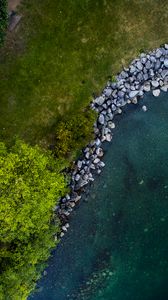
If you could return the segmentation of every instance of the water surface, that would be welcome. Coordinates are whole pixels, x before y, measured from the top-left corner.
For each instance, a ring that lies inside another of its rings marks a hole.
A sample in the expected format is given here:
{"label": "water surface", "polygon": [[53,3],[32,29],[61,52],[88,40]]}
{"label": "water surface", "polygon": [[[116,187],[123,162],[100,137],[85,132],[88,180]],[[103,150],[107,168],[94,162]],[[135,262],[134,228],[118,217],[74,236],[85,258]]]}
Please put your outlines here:
{"label": "water surface", "polygon": [[[168,258],[167,254],[168,244],[168,94],[162,94],[158,99],[149,94],[136,106],[132,105],[128,106],[122,116],[118,117],[114,137],[111,143],[105,145],[106,152],[104,159],[106,165],[101,175],[96,177],[95,181],[89,189],[88,194],[83,196],[83,201],[73,214],[70,225],[70,229],[50,258],[47,273],[38,284],[40,291],[29,298],[35,300],[64,300],[68,299],[75,300],[168,300]],[[148,105],[148,110],[145,114],[140,107],[144,104]]]}

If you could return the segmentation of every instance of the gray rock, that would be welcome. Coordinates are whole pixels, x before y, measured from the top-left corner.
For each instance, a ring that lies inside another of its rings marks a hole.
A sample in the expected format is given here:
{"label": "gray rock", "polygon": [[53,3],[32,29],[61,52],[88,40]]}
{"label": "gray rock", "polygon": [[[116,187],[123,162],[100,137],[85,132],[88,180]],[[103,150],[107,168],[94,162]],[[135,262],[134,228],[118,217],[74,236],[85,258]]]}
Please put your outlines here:
{"label": "gray rock", "polygon": [[152,66],[150,61],[148,60],[145,65],[146,69],[148,69],[149,70]]}
{"label": "gray rock", "polygon": [[146,83],[143,88],[143,89],[145,92],[149,92],[151,88],[150,85],[150,83]]}
{"label": "gray rock", "polygon": [[160,58],[162,55],[162,51],[159,49],[157,49],[156,54],[155,53],[156,58]]}
{"label": "gray rock", "polygon": [[156,97],[158,97],[160,94],[160,89],[156,89],[152,91],[153,95]]}
{"label": "gray rock", "polygon": [[155,70],[158,70],[160,68],[161,64],[160,60],[157,60],[155,66]]}
{"label": "gray rock", "polygon": [[140,71],[143,70],[143,66],[141,62],[139,60],[136,65],[137,67]]}
{"label": "gray rock", "polygon": [[106,88],[104,91],[105,96],[108,97],[111,95],[112,91],[112,89],[110,88]]}
{"label": "gray rock", "polygon": [[78,169],[81,169],[82,165],[82,161],[78,160],[77,165]]}
{"label": "gray rock", "polygon": [[101,161],[99,160],[101,159],[97,158],[92,162],[95,164],[99,163]]}
{"label": "gray rock", "polygon": [[168,90],[168,86],[162,86],[161,89],[162,91],[167,92]]}
{"label": "gray rock", "polygon": [[101,97],[97,97],[94,101],[96,104],[100,105],[100,106],[104,103],[105,99],[103,96],[99,96]]}
{"label": "gray rock", "polygon": [[100,124],[104,125],[105,121],[104,115],[102,114],[101,113],[98,120]]}
{"label": "gray rock", "polygon": [[165,78],[168,74],[168,70],[162,70],[161,74],[162,78]]}
{"label": "gray rock", "polygon": [[168,59],[167,57],[164,61],[164,65],[167,69],[168,67]]}
{"label": "gray rock", "polygon": [[110,134],[106,134],[105,138],[106,140],[106,141],[110,142],[112,139],[112,135]]}
{"label": "gray rock", "polygon": [[79,174],[76,174],[75,179],[75,181],[79,181],[80,179],[81,178]]}
{"label": "gray rock", "polygon": [[134,67],[136,66],[131,65],[133,66],[130,66],[130,73],[132,74],[136,72],[138,70]]}
{"label": "gray rock", "polygon": [[167,49],[168,51],[168,44],[166,44],[164,45],[165,49]]}
{"label": "gray rock", "polygon": [[139,93],[139,91],[135,90],[136,91],[132,91],[129,93],[129,97],[132,98],[136,97]]}
{"label": "gray rock", "polygon": [[143,75],[145,81],[147,81],[149,77],[147,73],[145,75],[144,73],[144,77]]}
{"label": "gray rock", "polygon": [[97,148],[96,151],[96,153],[98,157],[102,157],[104,154],[102,148]]}
{"label": "gray rock", "polygon": [[151,82],[153,87],[155,87],[155,88],[159,86],[159,82],[156,80],[152,80],[152,82]]}

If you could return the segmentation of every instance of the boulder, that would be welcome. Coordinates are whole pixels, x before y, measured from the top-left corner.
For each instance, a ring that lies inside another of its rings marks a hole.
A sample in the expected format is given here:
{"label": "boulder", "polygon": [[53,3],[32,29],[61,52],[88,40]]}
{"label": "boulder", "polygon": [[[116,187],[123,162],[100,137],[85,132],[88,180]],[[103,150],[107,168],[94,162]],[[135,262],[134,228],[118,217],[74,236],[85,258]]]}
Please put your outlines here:
{"label": "boulder", "polygon": [[137,67],[140,71],[143,70],[143,66],[141,62],[139,60],[136,65]]}
{"label": "boulder", "polygon": [[150,83],[146,83],[143,88],[143,89],[145,92],[149,92],[151,88],[150,85]]}
{"label": "boulder", "polygon": [[167,69],[168,67],[168,59],[167,57],[164,61],[164,65]]}
{"label": "boulder", "polygon": [[158,97],[160,94],[160,89],[156,89],[152,91],[153,95],[156,97]]}
{"label": "boulder", "polygon": [[159,86],[159,82],[156,80],[152,80],[152,82],[151,82],[153,87],[157,88]]}
{"label": "boulder", "polygon": [[167,92],[168,90],[168,86],[162,86],[161,89],[162,91]]}
{"label": "boulder", "polygon": [[101,125],[104,125],[105,121],[105,119],[103,114],[100,114],[99,119],[98,120]]}
{"label": "boulder", "polygon": [[100,106],[104,103],[105,99],[103,96],[99,96],[101,97],[98,97],[93,101]]}
{"label": "boulder", "polygon": [[100,162],[100,160],[101,159],[97,158],[95,159],[94,159],[93,163],[96,164]]}
{"label": "boulder", "polygon": [[134,90],[136,91],[130,91],[129,96],[130,98],[134,98],[139,94],[139,90]]}
{"label": "boulder", "polygon": [[81,178],[79,174],[76,174],[75,179],[75,181],[79,181],[80,179]]}
{"label": "boulder", "polygon": [[157,49],[156,52],[155,56],[157,57],[155,58],[160,58],[162,55],[162,51],[159,49]]}

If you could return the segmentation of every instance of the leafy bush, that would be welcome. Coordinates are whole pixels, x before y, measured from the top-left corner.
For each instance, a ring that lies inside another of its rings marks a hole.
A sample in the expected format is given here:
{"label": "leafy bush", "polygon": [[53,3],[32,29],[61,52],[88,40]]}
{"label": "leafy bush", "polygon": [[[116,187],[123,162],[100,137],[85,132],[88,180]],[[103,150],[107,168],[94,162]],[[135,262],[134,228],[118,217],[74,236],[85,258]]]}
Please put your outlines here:
{"label": "leafy bush", "polygon": [[81,114],[72,115],[66,120],[63,121],[59,123],[56,130],[56,134],[55,153],[57,157],[65,157],[71,154],[76,154],[76,149],[81,149],[92,139],[93,135],[93,124],[95,120],[95,114],[92,110],[88,110]]}
{"label": "leafy bush", "polygon": [[7,23],[8,19],[7,14],[7,1],[5,0],[1,0],[0,3],[0,46],[3,43],[5,32],[7,28]]}
{"label": "leafy bush", "polygon": [[59,220],[55,216],[53,212],[53,208],[57,203],[59,197],[65,193],[66,187],[66,182],[61,170],[62,167],[60,161],[54,160],[51,154],[45,153],[37,147],[31,147],[18,140],[10,152],[8,151],[3,143],[0,144],[0,299],[5,300],[17,300],[26,299],[31,290],[34,289],[36,281],[40,277],[40,272],[44,266],[42,263],[48,258],[51,248],[55,246],[54,235],[59,232]]}

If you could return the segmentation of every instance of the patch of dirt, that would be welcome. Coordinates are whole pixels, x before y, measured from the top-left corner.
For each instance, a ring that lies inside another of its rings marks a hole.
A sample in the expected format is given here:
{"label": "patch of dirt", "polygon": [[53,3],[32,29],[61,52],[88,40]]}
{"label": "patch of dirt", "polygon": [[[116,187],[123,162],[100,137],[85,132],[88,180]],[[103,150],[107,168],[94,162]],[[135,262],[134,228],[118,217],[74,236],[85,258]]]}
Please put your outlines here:
{"label": "patch of dirt", "polygon": [[8,0],[8,11],[15,11],[17,6],[20,4],[21,0]]}

